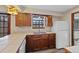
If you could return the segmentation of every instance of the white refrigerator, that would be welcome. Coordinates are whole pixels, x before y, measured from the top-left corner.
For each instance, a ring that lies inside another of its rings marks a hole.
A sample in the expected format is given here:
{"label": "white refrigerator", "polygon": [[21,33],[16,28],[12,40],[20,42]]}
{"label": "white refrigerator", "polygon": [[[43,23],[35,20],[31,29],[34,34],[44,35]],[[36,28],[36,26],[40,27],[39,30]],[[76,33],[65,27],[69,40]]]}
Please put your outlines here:
{"label": "white refrigerator", "polygon": [[69,34],[68,25],[67,21],[55,21],[54,23],[53,30],[56,34],[56,47],[57,49],[64,48],[69,46]]}

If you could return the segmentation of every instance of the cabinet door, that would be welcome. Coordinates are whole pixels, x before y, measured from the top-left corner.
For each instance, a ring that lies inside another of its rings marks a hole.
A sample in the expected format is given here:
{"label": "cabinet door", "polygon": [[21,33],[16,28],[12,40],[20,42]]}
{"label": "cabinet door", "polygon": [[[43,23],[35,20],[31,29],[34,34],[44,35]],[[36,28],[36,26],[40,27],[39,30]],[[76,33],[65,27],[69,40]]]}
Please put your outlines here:
{"label": "cabinet door", "polygon": [[26,13],[26,26],[31,26],[31,14],[30,13]]}
{"label": "cabinet door", "polygon": [[47,19],[48,23],[48,24],[46,25],[51,26],[53,25],[52,16],[47,16],[48,20]]}
{"label": "cabinet door", "polygon": [[33,50],[40,50],[40,40],[42,39],[38,38],[32,38],[33,42]]}
{"label": "cabinet door", "polygon": [[55,48],[56,44],[56,42],[55,39],[56,41],[55,35],[56,34],[49,34],[49,48]]}
{"label": "cabinet door", "polygon": [[27,36],[26,40],[27,39],[26,43],[27,42],[26,44],[27,48],[26,47],[27,51],[27,52],[36,51],[36,50],[40,50],[40,39],[41,41],[40,36],[36,35],[29,35],[31,36]]}
{"label": "cabinet door", "polygon": [[18,13],[20,14],[16,15],[16,26],[31,26],[31,14],[23,13]]}
{"label": "cabinet door", "polygon": [[48,35],[42,35],[40,42],[40,47],[41,49],[45,49],[48,48]]}
{"label": "cabinet door", "polygon": [[18,13],[18,15],[16,15],[16,26],[26,26],[26,17],[24,13]]}
{"label": "cabinet door", "polygon": [[29,52],[33,50],[33,40],[29,39],[31,38],[26,38],[26,52]]}

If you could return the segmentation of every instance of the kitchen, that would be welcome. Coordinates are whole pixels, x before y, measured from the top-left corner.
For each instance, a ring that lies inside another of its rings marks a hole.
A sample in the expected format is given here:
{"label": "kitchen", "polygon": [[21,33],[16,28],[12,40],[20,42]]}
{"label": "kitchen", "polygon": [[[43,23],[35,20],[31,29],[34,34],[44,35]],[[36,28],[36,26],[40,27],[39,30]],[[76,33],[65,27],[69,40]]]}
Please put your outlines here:
{"label": "kitchen", "polygon": [[[69,39],[71,38],[69,37],[70,33],[69,33],[70,29],[69,29],[69,26],[70,24],[68,23],[69,20],[66,20],[66,18],[64,17],[65,16],[65,14],[63,15],[63,12],[71,9],[76,7],[72,5],[72,6],[66,6],[67,9],[64,10],[64,8],[62,8],[63,10],[60,9],[60,10],[54,9],[54,8],[52,8],[53,9],[53,11],[49,11],[44,9],[42,10],[42,9],[40,9],[40,6],[37,6],[35,8],[33,8],[34,6],[28,6],[27,8],[26,6],[23,5],[15,5],[15,6],[5,6],[5,5],[0,6],[1,8],[0,8],[0,12],[2,12],[2,14],[0,14],[1,15],[1,20],[5,18],[5,20],[7,19],[5,17],[7,16],[5,16],[7,11],[8,7],[11,7],[16,9],[17,8],[19,12],[18,12],[18,14],[16,13],[15,14],[12,13],[11,14],[10,13],[8,14],[8,19],[9,19],[8,24],[9,24],[8,27],[10,27],[8,28],[8,31],[6,35],[6,32],[5,32],[6,29],[5,29],[6,28],[4,24],[6,21],[2,21],[3,22],[3,27],[0,28],[3,28],[4,31],[3,31],[4,40],[3,40],[3,37],[2,40],[0,39],[2,43],[0,44],[0,51],[1,53],[16,53],[17,52],[20,53],[20,52],[33,52],[33,51],[44,50],[44,49],[52,49],[52,50],[57,48],[59,50],[66,47],[69,47],[70,46],[70,40]],[[54,12],[55,10],[60,11],[60,12]],[[44,8],[45,6],[41,6],[41,8]],[[46,6],[46,7],[48,7],[48,8],[45,8],[48,9],[49,8],[49,6]],[[59,6],[55,6],[56,7],[59,9],[58,7],[59,7]],[[60,8],[65,6],[60,6]],[[51,6],[51,7],[54,7],[54,6]],[[72,8],[69,7],[72,7]],[[6,37],[6,40],[5,40]],[[1,33],[2,34],[2,32]],[[63,39],[65,39],[63,40]],[[32,42],[30,43],[30,42]],[[60,42],[62,42],[60,43]],[[27,46],[27,45],[29,45]],[[39,7],[39,8],[38,8]],[[62,12],[61,12],[62,11]],[[60,12],[61,12],[61,13]],[[62,28],[62,29],[61,29]],[[8,35],[7,34],[8,34]],[[64,35],[63,34],[64,34]],[[7,35],[7,36],[6,36]],[[63,35],[63,36],[62,35]],[[33,39],[34,39],[34,40]],[[60,40],[61,39],[61,40]],[[32,41],[31,41],[32,40]],[[35,42],[35,43],[34,43]],[[39,43],[39,44],[38,44]],[[41,46],[41,47],[40,47]]]}

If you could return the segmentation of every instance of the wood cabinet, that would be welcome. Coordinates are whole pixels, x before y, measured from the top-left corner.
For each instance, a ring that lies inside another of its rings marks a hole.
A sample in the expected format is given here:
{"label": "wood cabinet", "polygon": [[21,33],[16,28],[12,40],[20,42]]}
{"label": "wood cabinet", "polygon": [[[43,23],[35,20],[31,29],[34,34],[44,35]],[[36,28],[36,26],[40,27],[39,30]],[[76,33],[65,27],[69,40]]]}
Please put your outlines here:
{"label": "wood cabinet", "polygon": [[31,14],[25,13],[18,13],[18,15],[16,15],[16,26],[31,26]]}
{"label": "wood cabinet", "polygon": [[49,44],[49,48],[56,48],[56,42],[55,38],[56,40],[56,35],[54,34],[49,34],[49,38],[48,36],[49,40],[48,39],[49,43],[48,46]]}
{"label": "wood cabinet", "polygon": [[35,51],[38,50],[46,49],[51,48],[55,48],[56,44],[55,46],[56,42],[55,44],[55,34],[42,34],[40,35],[27,35],[26,38],[26,51],[29,52]]}
{"label": "wood cabinet", "polygon": [[26,13],[26,26],[31,26],[31,14],[30,13]]}
{"label": "wood cabinet", "polygon": [[[32,14],[30,13],[18,13],[18,15],[16,15],[16,26],[31,26],[31,20]],[[52,16],[50,15],[43,15],[47,17],[47,26],[51,26],[49,27],[53,26]]]}
{"label": "wood cabinet", "polygon": [[26,38],[26,47],[27,51],[41,50],[40,49],[40,47],[41,35],[37,36],[38,35],[27,35]]}
{"label": "wood cabinet", "polygon": [[52,16],[48,15],[50,16],[47,16],[48,20],[46,21],[48,21],[47,26],[53,26]]}
{"label": "wood cabinet", "polygon": [[40,44],[41,42],[40,47],[40,49],[44,49],[48,48],[48,35],[47,34],[43,34],[41,37]]}

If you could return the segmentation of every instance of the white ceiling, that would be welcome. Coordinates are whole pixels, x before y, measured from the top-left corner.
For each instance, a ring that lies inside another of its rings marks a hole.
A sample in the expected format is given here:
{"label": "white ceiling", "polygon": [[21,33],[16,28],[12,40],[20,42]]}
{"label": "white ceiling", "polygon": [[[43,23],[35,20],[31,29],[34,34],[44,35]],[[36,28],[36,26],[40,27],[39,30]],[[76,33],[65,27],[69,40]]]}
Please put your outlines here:
{"label": "white ceiling", "polygon": [[44,10],[53,11],[60,12],[64,12],[69,10],[77,6],[78,5],[20,5],[19,7],[23,9],[27,8],[27,7],[31,8]]}

